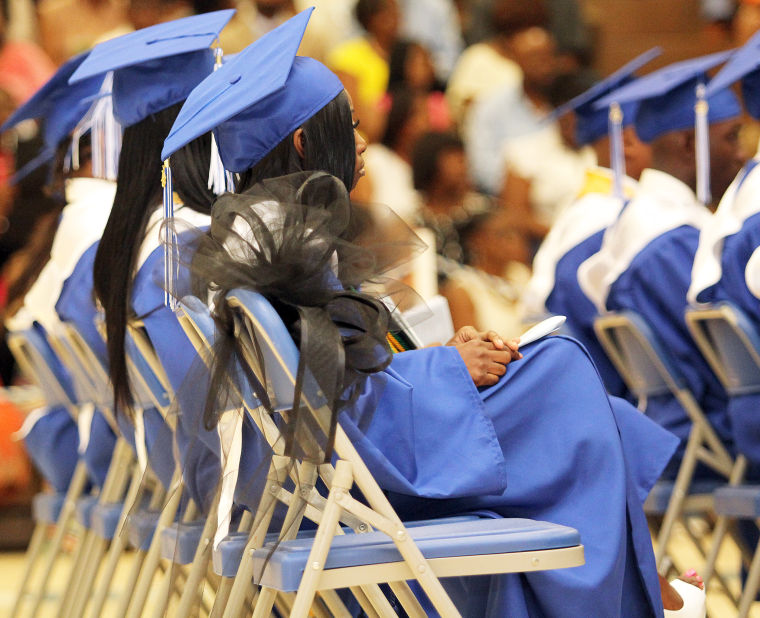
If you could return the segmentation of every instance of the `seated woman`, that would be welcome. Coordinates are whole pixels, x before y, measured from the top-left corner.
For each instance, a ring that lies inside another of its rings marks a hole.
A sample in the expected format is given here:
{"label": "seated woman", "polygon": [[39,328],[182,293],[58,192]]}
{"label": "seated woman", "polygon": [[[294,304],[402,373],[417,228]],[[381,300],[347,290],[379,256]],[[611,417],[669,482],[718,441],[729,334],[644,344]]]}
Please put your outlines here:
{"label": "seated woman", "polygon": [[[447,345],[395,354],[386,369],[367,374],[353,386],[359,396],[341,412],[340,421],[381,486],[386,489],[402,517],[440,516],[486,509],[503,516],[529,517],[573,526],[580,531],[586,551],[586,565],[575,569],[458,580],[445,583],[464,615],[522,616],[555,615],[657,616],[662,614],[662,602],[642,501],[675,449],[675,439],[621,400],[609,399],[585,350],[570,338],[554,337],[540,341],[519,352],[495,333],[464,328]],[[258,182],[306,169],[333,173],[349,191],[363,172],[364,142],[356,132],[350,101],[337,77],[316,61],[294,55],[309,14],[305,12],[253,44],[210,77],[189,96],[164,146],[164,157],[213,127],[225,169],[238,174],[237,196],[226,195],[214,205],[212,231],[224,263],[236,262],[239,272],[255,271],[261,264],[247,262],[254,256],[265,261],[260,224],[247,230],[245,222],[265,221],[272,238],[287,238],[287,229],[259,214],[269,209],[276,215],[277,200],[246,196],[248,188],[259,193]],[[213,290],[225,291],[228,269],[205,273]],[[286,280],[266,287],[293,300],[301,291]],[[248,243],[251,252],[225,251],[231,234]],[[322,270],[319,278],[332,293],[321,294],[327,301],[339,291],[330,286],[334,278]],[[265,85],[260,75],[282,75],[282,81]],[[268,60],[274,50],[281,59],[273,67]]]}

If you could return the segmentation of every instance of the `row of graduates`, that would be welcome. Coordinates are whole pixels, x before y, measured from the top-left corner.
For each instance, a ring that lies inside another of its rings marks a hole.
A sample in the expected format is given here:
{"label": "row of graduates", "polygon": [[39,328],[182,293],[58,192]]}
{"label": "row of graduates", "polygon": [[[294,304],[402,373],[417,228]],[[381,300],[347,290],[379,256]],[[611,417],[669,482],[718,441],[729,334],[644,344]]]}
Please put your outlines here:
{"label": "row of graduates", "polygon": [[[385,341],[387,311],[331,313],[347,287],[356,287],[359,271],[337,257],[346,254],[346,226],[353,208],[347,195],[362,172],[364,143],[341,81],[318,61],[295,55],[311,12],[305,11],[228,60],[210,47],[231,14],[224,11],[158,25],[102,44],[66,64],[7,124],[26,118],[42,118],[48,153],[89,131],[94,153],[108,137],[120,139],[118,169],[107,151],[96,155],[99,170],[117,169],[116,182],[90,177],[83,160],[67,183],[67,200],[49,262],[9,328],[54,335],[62,322],[72,323],[109,368],[119,430],[135,437],[135,422],[144,427],[146,456],[160,480],[169,485],[175,449],[166,449],[168,427],[155,409],[134,413],[125,352],[127,323],[139,317],[174,390],[179,418],[173,440],[192,500],[207,510],[221,473],[216,409],[206,406],[208,378],[196,380],[197,356],[173,313],[174,301],[192,289],[210,307],[222,333],[226,332],[224,291],[243,284],[263,292],[286,315],[300,314],[300,322],[289,320],[296,333],[314,311],[331,321],[360,315],[329,361],[346,356],[337,387],[341,424],[402,518],[427,518],[477,511],[496,517],[527,517],[572,526],[581,532],[586,564],[575,569],[446,581],[446,587],[464,616],[662,616],[663,608],[643,501],[676,450],[677,440],[622,399],[608,395],[586,350],[572,338],[552,337],[518,350],[495,333],[463,329],[446,345],[392,354]],[[26,430],[31,454],[62,490],[77,443],[61,437],[71,429],[65,411],[47,408]],[[253,424],[245,422],[235,504],[255,510],[269,451]],[[102,473],[114,438],[96,413],[85,435],[95,471]],[[351,292],[357,307],[380,306],[360,292]],[[101,340],[95,322],[103,311],[108,343]]]}
{"label": "row of graduates", "polygon": [[[757,56],[760,34],[756,34],[740,49],[675,63],[636,80],[632,74],[653,56],[647,53],[568,105],[564,112],[574,108],[587,142],[603,146],[615,141],[615,126],[605,121],[614,105],[622,109],[624,121],[651,148],[651,164],[635,179],[599,169],[607,178],[620,177],[623,190],[617,193],[608,187],[581,195],[561,216],[536,255],[533,275],[526,300],[530,311],[566,314],[571,332],[588,347],[610,392],[627,397],[626,388],[598,342],[592,326],[596,317],[609,311],[631,311],[643,318],[672,353],[685,380],[719,437],[731,450],[748,456],[751,477],[756,476],[760,457],[760,436],[754,395],[729,398],[695,344],[685,321],[686,310],[728,300],[746,314],[756,326],[760,323],[760,282],[757,264],[758,234],[757,155],[744,162],[739,137],[745,110],[752,118],[760,117]],[[670,394],[648,399],[646,413],[685,442],[691,425],[685,412]],[[730,87],[740,80],[743,106]],[[720,66],[711,80],[706,73]]]}

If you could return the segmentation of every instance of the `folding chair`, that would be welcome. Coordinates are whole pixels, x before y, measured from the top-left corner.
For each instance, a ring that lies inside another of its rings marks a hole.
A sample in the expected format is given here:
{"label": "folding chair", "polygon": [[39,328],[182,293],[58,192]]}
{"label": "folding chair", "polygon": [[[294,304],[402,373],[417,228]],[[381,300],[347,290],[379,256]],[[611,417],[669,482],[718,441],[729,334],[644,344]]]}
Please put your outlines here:
{"label": "folding chair", "polygon": [[[267,526],[272,514],[271,509],[259,507],[254,516],[246,510],[237,531],[226,536],[213,551],[213,571],[222,578],[210,616],[233,615],[241,611],[245,598],[251,596],[252,590],[250,586],[252,562],[243,558],[265,542],[278,540],[276,534],[263,537],[255,531]],[[177,315],[182,327],[201,359],[209,362],[215,335],[215,326],[207,306],[196,297],[184,297]],[[277,444],[279,432],[270,419],[255,415],[260,404],[250,392],[238,393],[246,408],[253,413],[260,430],[272,444]],[[290,508],[294,513],[301,499],[285,489],[280,470],[270,475],[270,492],[274,498]],[[289,614],[292,603],[290,595],[282,595],[274,601],[282,614]],[[346,611],[338,597],[331,595],[328,603],[336,615],[343,615]],[[320,513],[312,504],[306,507],[306,516],[315,521],[319,521]],[[370,597],[374,598],[376,604],[387,603],[380,590],[368,590]],[[344,518],[359,531],[368,529],[365,523]],[[364,592],[356,591],[366,608],[371,608]],[[320,498],[316,492],[311,492],[309,498]],[[307,531],[305,535],[313,537],[313,531]],[[211,531],[204,531],[204,535],[209,533],[208,542],[211,538]],[[293,521],[293,528],[297,530],[297,522]],[[318,507],[324,505],[317,499]],[[261,523],[254,527],[254,520]]]}
{"label": "folding chair", "polygon": [[[133,448],[126,436],[117,431],[120,452],[115,452],[114,458],[119,460],[122,470],[130,474],[129,484],[123,499],[111,502],[104,500],[93,508],[91,519],[91,532],[97,539],[95,545],[108,544],[107,556],[103,556],[99,549],[87,564],[88,572],[81,574],[77,605],[72,610],[74,615],[83,615],[85,609],[89,609],[89,615],[95,618],[101,616],[116,568],[127,544],[127,535],[123,533],[129,513],[142,498],[145,488],[143,481],[144,473],[136,460]],[[63,322],[58,338],[77,363],[82,373],[88,379],[94,404],[110,416],[114,424],[112,393],[105,359],[98,354],[75,324]],[[143,403],[147,398],[143,395],[137,399]],[[90,593],[97,582],[94,593]],[[134,440],[134,435],[130,434],[129,438]]]}
{"label": "folding chair", "polygon": [[[632,393],[638,397],[640,410],[645,411],[647,398],[669,393],[680,403],[692,423],[682,461],[673,484],[657,483],[651,495],[656,501],[663,502],[667,499],[667,506],[657,538],[656,559],[658,568],[662,568],[674,523],[685,513],[686,501],[691,489],[697,489],[692,480],[697,463],[701,462],[733,482],[740,482],[746,464],[743,458],[734,459],[715,432],[689,389],[669,352],[659,341],[641,317],[632,312],[609,313],[598,317],[594,325],[595,331],[606,353]],[[711,507],[709,500],[699,510]]]}
{"label": "folding chair", "polygon": [[[281,540],[274,552],[265,546],[251,553],[254,565],[268,563],[264,572],[252,570],[261,589],[255,604],[254,617],[268,615],[278,592],[297,591],[290,616],[306,616],[317,591],[329,592],[341,587],[389,583],[407,612],[415,616],[425,616],[419,603],[400,582],[416,579],[438,612],[444,616],[457,616],[458,612],[440,583],[439,577],[502,573],[571,567],[583,564],[583,550],[577,531],[567,527],[527,520],[501,519],[405,527],[339,425],[335,439],[335,452],[338,457],[334,472],[322,476],[328,490],[325,507],[319,516],[319,525],[314,539]],[[228,305],[238,312],[242,327],[239,335],[249,364],[258,362],[257,348],[263,354],[264,366],[251,369],[265,375],[278,403],[292,405],[298,362],[298,351],[281,319],[266,299],[251,290],[234,290],[227,295]],[[305,404],[323,433],[327,431],[330,412],[315,382],[307,372],[304,381]],[[377,531],[364,534],[341,534],[338,523],[345,514],[368,523]],[[350,493],[355,483],[370,506],[353,499]],[[301,460],[300,467],[307,468],[307,462]]]}
{"label": "folding chair", "polygon": [[[154,575],[159,567],[162,554],[162,539],[165,546],[170,542],[175,518],[181,510],[181,526],[192,524],[208,527],[215,518],[215,512],[202,520],[197,520],[198,508],[191,500],[184,500],[185,504],[182,510],[183,494],[182,467],[180,462],[176,461],[176,468],[167,493],[167,498],[158,515],[147,550],[134,589],[127,614],[130,618],[140,616],[150,591]],[[173,397],[169,380],[143,327],[138,321],[129,325],[127,336],[127,356],[134,385],[145,392],[152,400],[154,405],[162,414],[167,425],[175,432],[177,419],[169,410]],[[155,616],[163,615],[170,598],[177,574],[183,571],[179,562],[173,562],[178,557],[176,544],[172,550],[167,549],[163,555],[171,558],[173,564],[165,570],[157,591],[159,602],[154,609]],[[180,602],[183,608],[188,610],[194,597],[192,593],[206,574],[206,567],[192,562]]]}
{"label": "folding chair", "polygon": [[[47,556],[41,567],[42,576],[33,594],[33,614],[37,613],[47,591],[51,574],[62,547],[64,536],[73,520],[76,509],[76,502],[86,487],[88,475],[84,462],[79,458],[65,495],[49,496],[42,494],[36,499],[38,520],[30,543],[20,589],[15,600],[11,615],[16,616],[28,591],[29,583],[42,549],[47,527],[53,518],[56,526]],[[23,374],[40,388],[48,405],[61,405],[67,408],[75,419],[74,401],[75,397],[70,381],[41,333],[33,327],[21,332],[8,333],[8,344]]]}
{"label": "folding chair", "polygon": [[[261,531],[271,516],[271,501],[257,509],[255,520],[262,523],[252,527],[250,519],[241,521],[238,532],[228,534],[213,551],[213,569],[222,579],[211,615],[235,616],[240,614],[246,597],[250,597],[253,591],[250,585],[253,572],[253,552],[264,544],[270,544],[282,540],[276,532],[263,536]],[[195,297],[185,297],[180,307],[179,320],[201,358],[209,359],[215,335],[215,326],[207,306]],[[309,491],[296,495],[286,490],[276,472],[270,476],[270,493],[294,512],[305,497],[306,508],[303,515],[318,524],[327,502],[312,488],[306,487]],[[393,615],[393,609],[377,585],[351,587],[352,593],[368,615]],[[271,425],[270,417],[254,415],[258,404],[251,395],[240,394],[241,398],[274,448],[278,449],[279,430]],[[362,533],[371,530],[368,523],[344,513],[341,517],[342,533],[358,532]],[[321,591],[322,601],[333,615],[345,615],[347,611],[333,591]],[[293,601],[293,593],[281,593],[274,601],[281,614],[290,614]],[[395,583],[391,585],[398,598],[406,598],[407,605],[416,603],[406,584]],[[313,539],[315,530],[301,530],[296,533],[298,522],[294,519],[288,533],[290,537]],[[469,515],[436,520],[436,524],[476,520],[477,516]],[[335,471],[331,465],[325,464],[319,468],[321,475],[331,478]],[[290,408],[292,401],[275,401],[275,409],[284,411]],[[431,522],[409,522],[406,526],[423,526]],[[261,375],[260,379],[266,381],[266,376]],[[322,605],[315,605],[316,610]]]}
{"label": "folding chair", "polygon": [[[730,397],[738,397],[760,393],[760,333],[740,309],[727,302],[723,302],[707,308],[688,310],[685,315],[687,324],[696,343]],[[748,519],[757,520],[760,516],[760,485],[739,485],[742,479],[738,479],[734,482],[715,491],[715,510],[719,516],[713,536],[713,540],[703,575],[706,585],[713,574],[717,557],[731,519]],[[757,593],[760,580],[760,543],[750,561],[750,569],[738,607],[739,615],[746,616]]]}
{"label": "folding chair", "polygon": [[133,453],[127,442],[121,435],[111,410],[110,391],[107,383],[101,383],[90,373],[90,369],[75,347],[80,343],[73,341],[72,328],[61,328],[57,334],[48,334],[48,341],[72,376],[77,406],[92,406],[100,411],[117,437],[108,470],[103,483],[95,495],[81,497],[77,503],[77,518],[84,531],[65,589],[65,593],[61,601],[59,615],[64,616],[80,616],[90,596],[90,589],[108,545],[114,535],[119,513],[124,510],[125,492],[128,498],[134,494],[135,479],[130,480],[130,470],[133,463]]}

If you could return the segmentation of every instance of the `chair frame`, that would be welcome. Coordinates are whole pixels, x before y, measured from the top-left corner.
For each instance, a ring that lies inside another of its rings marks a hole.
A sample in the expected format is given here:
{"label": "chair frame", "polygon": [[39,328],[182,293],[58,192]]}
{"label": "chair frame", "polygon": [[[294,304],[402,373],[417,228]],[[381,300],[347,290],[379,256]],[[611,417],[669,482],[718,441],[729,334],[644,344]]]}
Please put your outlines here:
{"label": "chair frame", "polygon": [[[681,384],[661,355],[666,354],[665,349],[655,349],[656,339],[652,342],[641,330],[641,325],[646,326],[643,320],[633,312],[601,314],[594,323],[595,332],[606,353],[628,387],[639,399],[639,408],[644,411],[648,396],[669,393],[673,395],[684,409],[692,423],[681,464],[677,474],[672,492],[657,538],[655,557],[659,569],[663,568],[667,554],[667,547],[676,521],[683,515],[688,493],[697,463],[702,462],[735,484],[743,478],[746,462],[742,457],[734,459],[716,434],[690,390]],[[646,356],[647,368],[641,363],[633,368],[626,359],[631,355],[619,338],[619,333],[627,333]]]}

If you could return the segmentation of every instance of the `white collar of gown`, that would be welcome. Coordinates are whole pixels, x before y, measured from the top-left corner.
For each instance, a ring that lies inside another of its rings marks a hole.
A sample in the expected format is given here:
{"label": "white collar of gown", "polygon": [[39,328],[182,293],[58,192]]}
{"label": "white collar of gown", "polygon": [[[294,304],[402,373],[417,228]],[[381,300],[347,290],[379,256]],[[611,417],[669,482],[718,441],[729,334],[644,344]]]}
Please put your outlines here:
{"label": "white collar of gown", "polygon": [[[745,165],[720,200],[718,208],[712,216],[710,223],[701,230],[699,244],[692,269],[692,279],[687,298],[690,304],[699,305],[697,298],[700,293],[718,282],[722,275],[722,253],[725,238],[740,231],[745,220],[760,211],[760,165],[755,165],[747,174]],[[760,150],[753,159],[756,163],[760,157]]]}
{"label": "white collar of gown", "polygon": [[700,229],[710,218],[710,212],[697,200],[693,191],[685,184],[671,175],[658,170],[647,169],[642,172],[636,196],[622,211],[617,220],[606,230],[600,251],[582,264],[578,271],[579,284],[601,313],[605,311],[609,288],[627,268],[640,251],[654,239],[667,232],[683,225],[691,225]]}
{"label": "white collar of gown", "polygon": [[55,307],[64,283],[72,273],[83,253],[94,243],[100,239],[109,216],[114,197],[116,184],[111,181],[92,178],[73,178],[66,181],[65,192],[67,205],[63,208],[52,246],[49,259],[25,297],[24,302],[25,311],[21,311],[7,322],[9,330],[27,329],[33,321],[38,321],[51,334],[55,333],[60,323]]}
{"label": "white collar of gown", "polygon": [[[618,217],[623,201],[611,194],[590,192],[579,197],[561,212],[539,249],[534,259],[532,276],[525,294],[524,303],[528,315],[540,315],[546,312],[545,304],[555,285],[556,266],[560,259],[573,248],[588,238],[607,227]],[[635,194],[638,183],[627,175],[624,179],[626,191]],[[596,166],[591,172],[605,176],[613,174],[611,170]]]}

